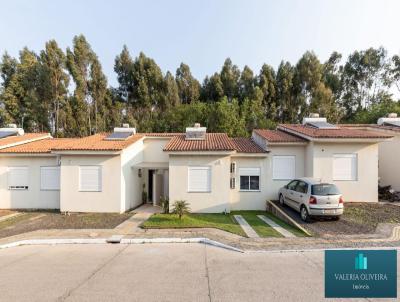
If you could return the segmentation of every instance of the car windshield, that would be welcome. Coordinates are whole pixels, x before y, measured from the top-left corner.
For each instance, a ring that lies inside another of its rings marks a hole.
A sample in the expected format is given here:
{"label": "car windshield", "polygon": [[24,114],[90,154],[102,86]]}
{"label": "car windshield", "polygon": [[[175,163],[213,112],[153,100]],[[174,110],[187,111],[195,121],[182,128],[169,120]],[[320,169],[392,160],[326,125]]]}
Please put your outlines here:
{"label": "car windshield", "polygon": [[339,189],[333,184],[315,184],[317,185],[312,185],[311,190],[311,194],[314,195],[320,196],[335,195],[339,195],[340,193]]}

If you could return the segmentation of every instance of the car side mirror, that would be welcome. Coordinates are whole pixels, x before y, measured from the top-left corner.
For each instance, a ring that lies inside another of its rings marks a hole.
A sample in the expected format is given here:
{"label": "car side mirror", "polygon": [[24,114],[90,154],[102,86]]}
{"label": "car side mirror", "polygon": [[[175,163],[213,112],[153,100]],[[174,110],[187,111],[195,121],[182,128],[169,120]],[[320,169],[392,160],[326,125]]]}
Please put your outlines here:
{"label": "car side mirror", "polygon": [[288,185],[285,185],[284,188],[287,189],[288,189]]}

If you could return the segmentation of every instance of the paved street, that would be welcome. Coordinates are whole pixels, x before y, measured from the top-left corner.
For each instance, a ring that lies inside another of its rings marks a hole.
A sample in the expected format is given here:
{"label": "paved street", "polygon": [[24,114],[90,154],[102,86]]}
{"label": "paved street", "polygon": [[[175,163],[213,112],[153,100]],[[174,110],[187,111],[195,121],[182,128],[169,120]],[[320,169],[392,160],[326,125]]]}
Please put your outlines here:
{"label": "paved street", "polygon": [[239,253],[200,244],[155,244],[133,245],[68,245],[46,246],[25,246],[0,250],[0,301],[164,301],[324,301],[323,251],[306,252],[287,252],[283,253],[269,252]]}

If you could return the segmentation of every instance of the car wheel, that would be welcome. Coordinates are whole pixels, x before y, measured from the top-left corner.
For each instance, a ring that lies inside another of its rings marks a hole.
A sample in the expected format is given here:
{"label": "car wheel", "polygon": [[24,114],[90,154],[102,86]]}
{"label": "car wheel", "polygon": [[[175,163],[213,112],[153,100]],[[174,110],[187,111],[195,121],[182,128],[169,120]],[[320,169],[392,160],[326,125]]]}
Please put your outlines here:
{"label": "car wheel", "polygon": [[304,222],[308,222],[310,221],[310,217],[306,207],[304,205],[301,207],[300,214],[301,218]]}
{"label": "car wheel", "polygon": [[286,205],[285,204],[284,198],[282,194],[281,194],[279,198],[279,201],[282,206]]}

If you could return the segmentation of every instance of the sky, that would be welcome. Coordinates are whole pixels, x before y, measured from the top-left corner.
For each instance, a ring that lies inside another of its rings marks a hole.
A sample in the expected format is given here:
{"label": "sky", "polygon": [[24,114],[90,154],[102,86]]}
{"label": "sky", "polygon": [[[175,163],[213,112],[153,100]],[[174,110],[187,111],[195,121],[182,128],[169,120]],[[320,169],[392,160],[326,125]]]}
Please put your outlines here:
{"label": "sky", "polygon": [[384,46],[390,55],[400,53],[400,17],[400,1],[378,0],[282,0],[276,1],[240,0],[149,0],[145,1],[101,0],[38,1],[32,0],[0,0],[1,13],[0,24],[0,54],[7,52],[15,57],[24,46],[39,52],[47,41],[54,38],[63,49],[72,45],[72,40],[75,35],[84,34],[101,61],[104,71],[108,78],[110,85],[117,86],[116,76],[113,70],[115,57],[121,52],[122,46],[126,44],[132,56],[137,56],[141,50],[148,56],[154,59],[164,72],[169,70],[174,74],[179,64],[183,62],[189,65],[194,75],[201,81],[207,76],[219,71],[227,56],[242,69],[246,64],[257,73],[265,62],[276,68],[282,60],[296,63],[303,53],[308,50],[314,51],[321,61],[325,61],[334,50],[346,56],[356,50]]}

